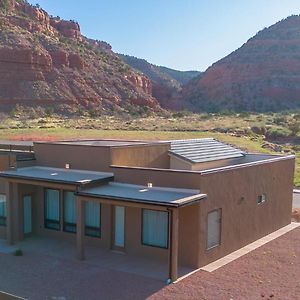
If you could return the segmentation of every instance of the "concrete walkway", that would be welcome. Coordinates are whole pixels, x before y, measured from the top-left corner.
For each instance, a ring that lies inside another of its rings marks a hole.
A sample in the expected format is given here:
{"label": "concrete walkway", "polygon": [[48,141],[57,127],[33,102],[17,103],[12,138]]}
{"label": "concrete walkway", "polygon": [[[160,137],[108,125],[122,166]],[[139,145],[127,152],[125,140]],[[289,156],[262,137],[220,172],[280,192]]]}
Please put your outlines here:
{"label": "concrete walkway", "polygon": [[205,266],[199,269],[209,272],[212,272],[225,265],[233,261],[250,252],[271,241],[298,227],[300,226],[300,223],[292,223],[288,225],[262,238],[236,251],[220,259]]}

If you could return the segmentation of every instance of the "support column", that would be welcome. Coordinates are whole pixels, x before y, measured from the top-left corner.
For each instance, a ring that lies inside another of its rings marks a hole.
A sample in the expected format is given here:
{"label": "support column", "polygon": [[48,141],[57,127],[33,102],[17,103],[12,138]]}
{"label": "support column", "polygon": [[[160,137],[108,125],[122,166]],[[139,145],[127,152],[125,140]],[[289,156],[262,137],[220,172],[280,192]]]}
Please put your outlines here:
{"label": "support column", "polygon": [[84,203],[85,203],[80,197],[76,197],[77,209],[77,230],[76,234],[77,252],[77,257],[79,260],[83,260],[85,259],[84,246],[85,225],[85,210]]}
{"label": "support column", "polygon": [[170,228],[170,243],[169,268],[169,278],[170,278],[172,282],[176,281],[178,277],[178,251],[179,231],[179,213],[178,208],[175,208],[170,211],[170,217],[171,221]]}
{"label": "support column", "polygon": [[19,209],[20,207],[19,202],[18,183],[6,182],[6,198],[7,208],[6,206],[7,214],[6,222],[7,230],[7,241],[9,245],[12,245],[19,241],[19,231],[20,230],[19,225],[20,224],[19,219]]}

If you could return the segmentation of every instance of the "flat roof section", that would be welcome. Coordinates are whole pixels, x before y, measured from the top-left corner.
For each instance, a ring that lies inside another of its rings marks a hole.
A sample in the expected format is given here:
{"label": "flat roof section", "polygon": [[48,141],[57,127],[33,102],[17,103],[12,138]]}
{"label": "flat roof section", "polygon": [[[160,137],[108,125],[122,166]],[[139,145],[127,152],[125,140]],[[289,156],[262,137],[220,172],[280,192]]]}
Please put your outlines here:
{"label": "flat roof section", "polygon": [[5,171],[0,172],[0,177],[16,179],[20,179],[34,181],[40,181],[57,183],[77,185],[82,185],[93,182],[113,180],[113,173],[97,172],[90,171],[69,169],[55,168],[51,168],[39,166],[31,166],[33,167],[28,167],[12,169]]}
{"label": "flat roof section", "polygon": [[9,145],[16,146],[33,146],[33,141],[24,141],[8,140],[0,140],[0,145],[4,145],[9,146]]}
{"label": "flat roof section", "polygon": [[124,201],[125,202],[131,202],[148,204],[172,207],[178,207],[183,206],[190,205],[203,199],[207,197],[206,193],[201,195],[199,190],[194,190],[169,188],[155,187],[149,188],[144,186],[120,183],[112,182],[105,185],[90,188],[79,191],[77,194],[81,196],[93,197],[100,198]]}
{"label": "flat roof section", "polygon": [[205,138],[201,139],[181,140],[171,141],[171,148],[169,153],[188,161],[192,163],[200,163],[218,160],[222,160],[227,159],[244,157],[245,153],[241,150],[233,147],[227,144],[221,142],[212,138]]}
{"label": "flat roof section", "polygon": [[[139,145],[143,145],[147,144],[147,142],[139,141],[118,140],[117,140],[71,140],[67,141],[63,141],[49,142],[52,144],[74,145],[90,146],[107,147],[122,146]],[[37,142],[40,143],[44,143],[42,142]]]}

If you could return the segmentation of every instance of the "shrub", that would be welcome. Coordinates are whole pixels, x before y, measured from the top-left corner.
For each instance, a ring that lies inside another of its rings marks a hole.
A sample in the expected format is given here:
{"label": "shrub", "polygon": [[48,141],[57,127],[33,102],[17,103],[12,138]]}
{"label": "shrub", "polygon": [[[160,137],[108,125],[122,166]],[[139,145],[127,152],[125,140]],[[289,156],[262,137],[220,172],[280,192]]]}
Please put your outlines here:
{"label": "shrub", "polygon": [[288,127],[291,132],[293,136],[295,136],[299,133],[300,129],[300,122],[298,121],[294,122],[292,122],[288,124]]}
{"label": "shrub", "polygon": [[14,253],[14,256],[23,256],[23,251],[20,249],[16,249]]}
{"label": "shrub", "polygon": [[282,125],[286,123],[287,121],[287,120],[286,116],[276,116],[273,121],[276,125]]}
{"label": "shrub", "polygon": [[262,135],[266,135],[267,130],[265,126],[261,126],[257,125],[259,126],[253,126],[251,127],[251,131],[256,134]]}
{"label": "shrub", "polygon": [[291,132],[288,129],[284,128],[269,128],[266,133],[266,136],[270,138],[282,138],[290,136]]}

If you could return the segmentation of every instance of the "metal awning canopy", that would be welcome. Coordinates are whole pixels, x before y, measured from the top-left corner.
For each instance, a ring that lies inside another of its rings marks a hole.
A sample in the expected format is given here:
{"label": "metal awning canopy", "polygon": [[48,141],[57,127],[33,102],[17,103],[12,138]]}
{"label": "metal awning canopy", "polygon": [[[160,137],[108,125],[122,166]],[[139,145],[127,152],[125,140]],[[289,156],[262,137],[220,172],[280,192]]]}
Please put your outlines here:
{"label": "metal awning canopy", "polygon": [[44,182],[64,184],[75,185],[79,186],[94,182],[106,182],[114,179],[113,173],[97,172],[92,171],[80,170],[57,168],[53,168],[40,166],[31,166],[33,167],[28,167],[12,169],[5,171],[0,172],[0,177],[5,178],[21,180],[30,181]]}
{"label": "metal awning canopy", "polygon": [[170,207],[178,207],[190,205],[200,201],[208,196],[205,194],[201,194],[199,190],[178,189],[172,188],[153,187],[149,188],[144,186],[112,182],[107,183],[109,184],[89,188],[78,191],[77,195],[88,197],[94,197],[104,199],[116,200],[120,201],[138,203],[156,205]]}

